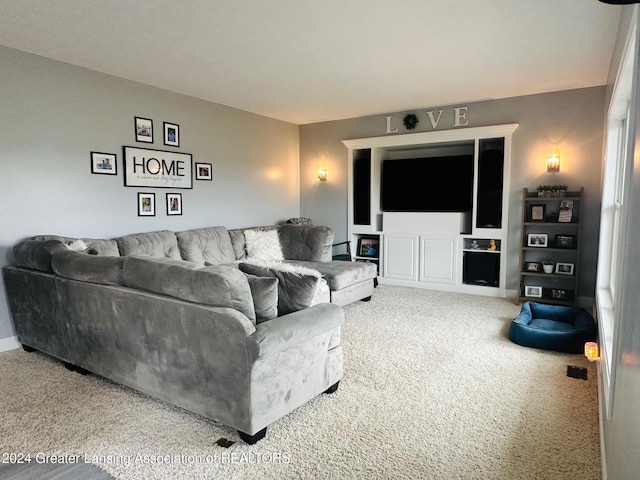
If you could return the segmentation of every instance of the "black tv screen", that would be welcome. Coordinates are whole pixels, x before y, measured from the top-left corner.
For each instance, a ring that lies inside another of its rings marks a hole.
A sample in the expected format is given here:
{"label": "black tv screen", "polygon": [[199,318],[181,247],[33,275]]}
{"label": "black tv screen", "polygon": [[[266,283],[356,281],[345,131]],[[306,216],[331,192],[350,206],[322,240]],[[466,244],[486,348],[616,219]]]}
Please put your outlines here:
{"label": "black tv screen", "polygon": [[386,160],[382,161],[381,194],[381,206],[383,211],[392,212],[462,212],[471,210],[473,203],[473,188],[474,160],[473,155],[463,155],[408,159]]}

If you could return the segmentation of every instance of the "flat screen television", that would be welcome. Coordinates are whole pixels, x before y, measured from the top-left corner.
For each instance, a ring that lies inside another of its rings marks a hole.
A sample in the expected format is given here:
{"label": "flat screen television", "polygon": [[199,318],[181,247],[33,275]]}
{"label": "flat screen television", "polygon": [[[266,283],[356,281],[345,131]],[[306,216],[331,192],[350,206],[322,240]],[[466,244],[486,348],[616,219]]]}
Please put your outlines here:
{"label": "flat screen television", "polygon": [[474,161],[472,153],[465,155],[443,156],[436,157],[386,160],[382,161],[381,184],[381,209],[386,212],[463,212],[472,210],[473,198]]}

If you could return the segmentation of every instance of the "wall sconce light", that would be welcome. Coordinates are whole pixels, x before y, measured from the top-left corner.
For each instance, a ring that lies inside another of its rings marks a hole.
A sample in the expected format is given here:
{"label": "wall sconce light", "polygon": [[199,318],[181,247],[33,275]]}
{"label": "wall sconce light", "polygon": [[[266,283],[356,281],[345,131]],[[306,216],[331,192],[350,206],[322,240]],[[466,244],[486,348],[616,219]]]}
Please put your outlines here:
{"label": "wall sconce light", "polygon": [[317,175],[317,176],[320,181],[327,181],[328,175],[328,171],[326,168],[322,168],[318,170]]}
{"label": "wall sconce light", "polygon": [[591,362],[600,360],[598,345],[596,342],[586,342],[584,346],[584,353],[586,358]]}
{"label": "wall sconce light", "polygon": [[555,173],[560,171],[560,154],[558,150],[552,150],[549,154],[547,158],[547,172],[551,173]]}

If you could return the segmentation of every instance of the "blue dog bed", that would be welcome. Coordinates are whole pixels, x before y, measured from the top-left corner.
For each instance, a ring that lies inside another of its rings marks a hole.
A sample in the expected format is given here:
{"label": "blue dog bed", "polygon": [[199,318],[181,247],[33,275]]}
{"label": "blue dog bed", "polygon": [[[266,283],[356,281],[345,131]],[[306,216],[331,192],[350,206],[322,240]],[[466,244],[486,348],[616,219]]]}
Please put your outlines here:
{"label": "blue dog bed", "polygon": [[569,353],[582,353],[584,349],[584,342],[596,341],[597,329],[594,318],[585,310],[580,308],[550,305],[527,301],[523,305],[520,313],[511,323],[508,337],[514,343],[524,346]]}

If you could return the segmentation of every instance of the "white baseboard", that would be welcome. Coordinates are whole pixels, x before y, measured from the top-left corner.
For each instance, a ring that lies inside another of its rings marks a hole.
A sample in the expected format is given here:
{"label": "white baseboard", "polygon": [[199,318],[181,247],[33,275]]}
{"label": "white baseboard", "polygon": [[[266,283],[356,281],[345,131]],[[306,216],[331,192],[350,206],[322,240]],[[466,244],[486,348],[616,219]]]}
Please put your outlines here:
{"label": "white baseboard", "polygon": [[2,339],[0,339],[0,352],[2,352],[20,348],[20,344],[15,336],[11,336],[13,337],[9,337]]}
{"label": "white baseboard", "polygon": [[602,381],[603,379],[601,369],[603,366],[603,362],[598,362],[596,370],[597,377],[598,397],[599,423],[600,442],[601,464],[601,468],[602,480],[608,480],[608,474],[606,458],[606,446],[605,442],[604,419],[606,416],[606,411],[603,393],[604,386]]}

